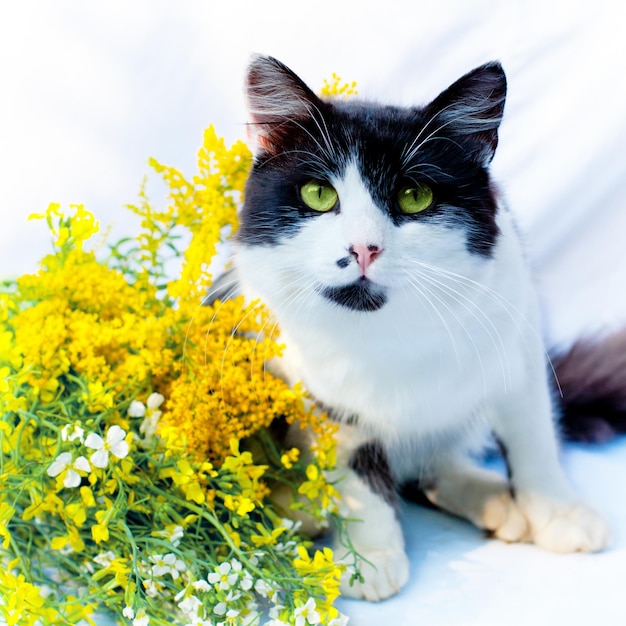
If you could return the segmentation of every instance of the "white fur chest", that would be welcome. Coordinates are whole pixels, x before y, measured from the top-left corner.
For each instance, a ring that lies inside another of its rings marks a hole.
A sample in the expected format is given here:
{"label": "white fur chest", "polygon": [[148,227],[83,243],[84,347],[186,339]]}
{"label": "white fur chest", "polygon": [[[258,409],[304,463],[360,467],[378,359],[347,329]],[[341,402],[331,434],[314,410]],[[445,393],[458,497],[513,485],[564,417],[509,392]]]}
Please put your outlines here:
{"label": "white fur chest", "polygon": [[285,337],[288,348],[285,355],[286,374],[293,380],[302,380],[314,398],[345,418],[358,414],[359,425],[379,438],[390,441],[406,438],[416,439],[461,428],[473,418],[485,401],[506,393],[513,381],[523,374],[519,335],[511,318],[500,309],[479,314],[462,310],[440,312],[441,318],[426,306],[410,315],[398,315],[397,307],[390,306],[385,310],[355,319],[336,320],[333,327],[303,326],[293,329],[296,333]]}

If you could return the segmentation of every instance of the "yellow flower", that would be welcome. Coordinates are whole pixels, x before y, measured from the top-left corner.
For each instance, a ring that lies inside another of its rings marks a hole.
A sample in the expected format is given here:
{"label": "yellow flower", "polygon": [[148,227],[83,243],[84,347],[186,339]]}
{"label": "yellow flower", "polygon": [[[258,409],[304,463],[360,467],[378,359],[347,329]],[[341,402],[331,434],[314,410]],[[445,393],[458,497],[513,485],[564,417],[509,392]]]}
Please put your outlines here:
{"label": "yellow flower", "polygon": [[36,623],[34,619],[43,607],[44,603],[44,599],[39,588],[26,581],[23,574],[15,575],[10,571],[0,571],[0,588],[3,588],[3,600],[2,613],[6,620],[7,625],[12,626],[13,625],[32,624]]}
{"label": "yellow flower", "polygon": [[285,452],[281,457],[281,462],[286,469],[290,469],[294,466],[292,465],[297,462],[299,458],[300,452],[299,448],[292,448]]}
{"label": "yellow flower", "polygon": [[242,544],[242,541],[240,533],[233,529],[230,524],[226,523],[224,527],[228,535],[236,547],[240,548]]}
{"label": "yellow flower", "polygon": [[79,532],[76,528],[69,527],[67,535],[54,538],[50,544],[51,549],[56,550],[62,550],[68,543],[74,552],[81,552],[85,549],[85,545]]}
{"label": "yellow flower", "polygon": [[191,500],[199,504],[205,503],[205,492],[201,485],[198,475],[194,470],[189,461],[182,459],[177,464],[178,471],[172,467],[163,468],[158,475],[164,478],[171,478],[176,486],[180,487],[184,494],[187,500]]}
{"label": "yellow flower", "polygon": [[87,404],[87,410],[92,413],[104,411],[113,407],[114,405],[114,397],[110,392],[106,392],[103,383],[99,381],[88,383],[88,393],[85,393],[83,397]]}
{"label": "yellow flower", "polygon": [[79,491],[81,496],[82,501],[85,507],[96,507],[96,502],[92,491],[89,487],[85,486],[81,486]]}
{"label": "yellow flower", "polygon": [[260,534],[251,535],[251,542],[257,547],[271,545],[275,545],[278,539],[286,530],[286,528],[282,526],[269,530],[257,522],[256,527]]}
{"label": "yellow flower", "polygon": [[243,496],[233,496],[229,494],[224,494],[224,504],[228,510],[236,512],[237,516],[246,518],[248,513],[254,510],[255,506],[252,500]]}
{"label": "yellow flower", "polygon": [[91,532],[93,540],[98,544],[108,541],[110,536],[108,527],[110,503],[107,508],[109,510],[98,510],[95,514],[98,523],[91,526]]}
{"label": "yellow flower", "polygon": [[109,537],[109,531],[106,523],[99,523],[101,524],[96,524],[91,527],[92,536],[94,541],[98,544],[108,541]]}
{"label": "yellow flower", "polygon": [[311,464],[306,467],[306,475],[308,480],[302,483],[298,489],[298,493],[305,495],[309,500],[313,500],[318,497],[320,491],[324,486],[324,480],[319,471],[316,465]]}
{"label": "yellow flower", "polygon": [[332,73],[331,81],[325,80],[321,92],[321,96],[342,96],[345,98],[358,94],[356,87],[356,82],[346,83],[335,73]]}

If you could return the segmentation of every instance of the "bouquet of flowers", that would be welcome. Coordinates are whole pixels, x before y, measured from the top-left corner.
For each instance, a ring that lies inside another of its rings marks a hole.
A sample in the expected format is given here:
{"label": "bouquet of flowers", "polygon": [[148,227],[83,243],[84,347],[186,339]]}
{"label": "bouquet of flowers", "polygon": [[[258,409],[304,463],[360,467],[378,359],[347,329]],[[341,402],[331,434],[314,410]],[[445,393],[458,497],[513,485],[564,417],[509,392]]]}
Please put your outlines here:
{"label": "bouquet of flowers", "polygon": [[[176,169],[150,161],[168,188],[167,208],[157,210],[142,187],[139,204],[130,207],[141,219],[139,235],[108,244],[95,219],[83,206],[50,206],[43,216],[53,236],[53,251],[42,259],[39,271],[4,284],[0,298],[0,618],[8,625],[94,624],[93,612],[105,610],[115,613],[119,623],[137,626],[165,624],[222,625],[247,624],[344,624],[348,621],[334,606],[343,569],[328,548],[314,550],[288,514],[298,507],[320,524],[339,523],[335,489],[328,477],[335,464],[334,425],[311,410],[302,390],[289,387],[266,370],[266,361],[280,354],[279,331],[259,302],[246,306],[240,298],[201,306],[212,281],[209,264],[230,228],[236,228],[236,212],[252,157],[242,142],[228,147],[210,127],[198,156],[198,173],[189,180]],[[284,446],[272,433],[277,423],[305,429],[313,444],[306,453]],[[326,92],[345,93],[337,78]],[[270,495],[277,490],[290,496],[279,501]],[[181,269],[171,279],[172,263]]]}

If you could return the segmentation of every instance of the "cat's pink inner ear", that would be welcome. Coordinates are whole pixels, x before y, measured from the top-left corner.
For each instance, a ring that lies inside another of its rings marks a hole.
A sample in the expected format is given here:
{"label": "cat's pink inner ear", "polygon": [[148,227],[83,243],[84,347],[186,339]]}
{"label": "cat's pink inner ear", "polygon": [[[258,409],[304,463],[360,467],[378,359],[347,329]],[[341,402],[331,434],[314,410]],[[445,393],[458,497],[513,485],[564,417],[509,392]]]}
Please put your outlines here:
{"label": "cat's pink inner ear", "polygon": [[320,100],[295,73],[274,58],[260,56],[254,58],[248,68],[246,83],[247,102],[250,121],[248,128],[248,139],[252,145],[261,150],[273,150],[280,144],[289,122],[300,121],[310,117],[322,105]]}
{"label": "cat's pink inner ear", "polygon": [[426,107],[426,111],[439,126],[443,132],[454,135],[455,139],[461,142],[475,160],[486,166],[492,160],[498,141],[498,131],[503,115],[507,90],[506,77],[501,65],[497,62],[490,62],[471,71],[451,85]]}
{"label": "cat's pink inner ear", "polygon": [[269,150],[270,145],[267,139],[260,130],[259,126],[252,120],[250,120],[247,125],[247,143],[255,153],[260,151]]}

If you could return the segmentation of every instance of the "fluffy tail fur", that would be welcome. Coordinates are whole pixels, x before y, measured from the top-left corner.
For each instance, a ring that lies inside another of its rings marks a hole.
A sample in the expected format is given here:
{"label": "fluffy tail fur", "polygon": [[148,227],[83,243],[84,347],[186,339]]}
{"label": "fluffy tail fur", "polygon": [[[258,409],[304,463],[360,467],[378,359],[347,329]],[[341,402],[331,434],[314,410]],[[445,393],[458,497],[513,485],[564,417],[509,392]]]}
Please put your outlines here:
{"label": "fluffy tail fur", "polygon": [[562,392],[562,412],[561,423],[563,436],[568,440],[598,443],[607,441],[620,433],[626,433],[626,329],[598,341],[586,340],[578,341],[567,352],[551,357]]}

